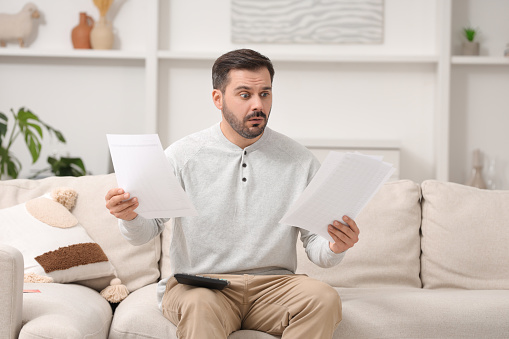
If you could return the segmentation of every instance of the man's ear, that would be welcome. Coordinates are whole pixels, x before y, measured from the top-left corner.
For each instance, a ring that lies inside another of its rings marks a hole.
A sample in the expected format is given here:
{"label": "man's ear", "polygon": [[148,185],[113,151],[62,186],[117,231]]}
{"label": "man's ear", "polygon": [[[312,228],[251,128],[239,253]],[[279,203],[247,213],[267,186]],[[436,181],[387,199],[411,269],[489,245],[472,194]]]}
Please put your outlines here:
{"label": "man's ear", "polygon": [[214,89],[212,93],[212,95],[213,101],[216,107],[220,110],[222,110],[223,104],[223,97],[222,92],[218,89]]}

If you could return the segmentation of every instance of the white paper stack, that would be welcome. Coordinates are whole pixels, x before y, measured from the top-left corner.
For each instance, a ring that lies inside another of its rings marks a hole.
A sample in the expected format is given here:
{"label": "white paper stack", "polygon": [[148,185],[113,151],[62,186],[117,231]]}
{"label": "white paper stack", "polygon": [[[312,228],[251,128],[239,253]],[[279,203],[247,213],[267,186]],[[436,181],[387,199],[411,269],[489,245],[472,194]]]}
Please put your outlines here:
{"label": "white paper stack", "polygon": [[341,219],[345,215],[354,219],[389,178],[395,170],[391,164],[382,161],[381,157],[376,157],[355,153],[330,152],[322,164],[319,170],[302,194],[291,207],[279,223],[306,229],[327,239],[332,240],[327,231],[328,225],[337,220],[345,224]]}

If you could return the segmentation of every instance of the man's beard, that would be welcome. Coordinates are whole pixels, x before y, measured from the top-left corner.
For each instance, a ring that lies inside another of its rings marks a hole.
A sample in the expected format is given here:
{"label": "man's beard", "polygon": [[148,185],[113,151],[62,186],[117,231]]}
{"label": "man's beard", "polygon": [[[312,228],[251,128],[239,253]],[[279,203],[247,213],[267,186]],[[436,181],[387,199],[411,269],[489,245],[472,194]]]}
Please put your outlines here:
{"label": "man's beard", "polygon": [[[234,130],[241,136],[247,139],[253,139],[259,136],[263,133],[266,126],[268,122],[268,116],[262,111],[255,111],[251,113],[244,117],[243,122],[236,118],[232,111],[230,111],[226,105],[227,104],[223,104],[223,108],[222,112],[225,119],[232,128]],[[255,117],[261,117],[265,121],[259,124],[254,124],[253,127],[247,127],[245,122]]]}

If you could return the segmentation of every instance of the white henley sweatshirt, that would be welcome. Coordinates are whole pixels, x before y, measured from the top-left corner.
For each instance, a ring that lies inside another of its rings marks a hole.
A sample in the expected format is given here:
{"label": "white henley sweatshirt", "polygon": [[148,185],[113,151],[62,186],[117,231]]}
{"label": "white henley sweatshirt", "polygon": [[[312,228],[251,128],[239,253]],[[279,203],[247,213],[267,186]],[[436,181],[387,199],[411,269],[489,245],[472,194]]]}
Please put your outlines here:
{"label": "white henley sweatshirt", "polygon": [[[290,206],[300,195],[319,168],[319,163],[309,150],[286,136],[266,128],[261,138],[253,144],[243,149],[230,142],[223,134],[219,124],[179,140],[166,149],[165,153],[173,167],[177,178],[198,211],[198,216],[172,219],[172,238],[170,249],[171,273],[210,274],[294,274],[297,265],[296,244],[299,233],[309,259],[320,267],[330,267],[340,263],[345,253],[336,254],[330,250],[327,240],[306,230],[278,223]],[[134,245],[144,244],[162,232],[167,219],[145,219],[138,215],[133,221],[119,221],[120,230],[124,237]],[[158,286],[158,300],[160,306],[167,279],[162,279]]]}

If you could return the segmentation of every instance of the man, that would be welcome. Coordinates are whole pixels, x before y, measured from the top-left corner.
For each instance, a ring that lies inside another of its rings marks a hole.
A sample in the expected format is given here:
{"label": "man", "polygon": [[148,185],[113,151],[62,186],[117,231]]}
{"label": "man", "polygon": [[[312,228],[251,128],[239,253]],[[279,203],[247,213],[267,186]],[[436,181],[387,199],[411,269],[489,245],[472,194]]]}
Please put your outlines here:
{"label": "man", "polygon": [[[342,223],[335,221],[328,228],[334,243],[300,228],[278,224],[280,219],[309,183],[319,167],[319,163],[308,150],[294,141],[266,127],[271,110],[274,69],[268,58],[252,50],[242,49],[227,53],[217,59],[213,67],[213,102],[222,113],[222,121],[208,129],[191,135],[171,145],[165,152],[175,171],[176,176],[200,214],[195,217],[173,218],[170,252],[172,272],[196,274],[229,280],[231,285],[221,291],[180,284],[173,277],[159,282],[158,289],[159,305],[165,317],[177,326],[178,338],[227,338],[230,333],[240,329],[252,329],[292,339],[330,338],[341,319],[341,302],[336,291],[326,284],[296,273],[296,242],[299,234],[310,260],[323,267],[330,267],[339,263],[344,256],[344,252],[358,241],[359,229],[354,221],[345,216]],[[134,245],[145,243],[163,231],[165,219],[147,220],[136,214],[137,200],[121,189],[115,187],[106,194],[106,207],[118,218],[121,232]]]}

